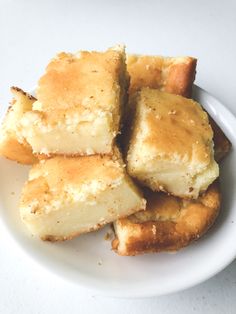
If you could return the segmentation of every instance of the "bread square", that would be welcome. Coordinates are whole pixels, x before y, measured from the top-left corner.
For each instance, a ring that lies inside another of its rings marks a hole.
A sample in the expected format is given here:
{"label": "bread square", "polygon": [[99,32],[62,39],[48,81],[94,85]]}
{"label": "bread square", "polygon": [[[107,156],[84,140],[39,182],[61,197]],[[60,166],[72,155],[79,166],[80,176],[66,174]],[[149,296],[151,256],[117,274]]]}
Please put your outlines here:
{"label": "bread square", "polygon": [[142,194],[129,177],[126,172],[125,167],[117,148],[113,156],[105,155],[100,155],[73,157],[56,156],[42,161],[32,167],[29,175],[29,179],[26,183],[23,189],[20,204],[20,212],[22,220],[27,226],[33,235],[38,235],[41,239],[50,241],[65,240],[70,239],[78,235],[95,230],[106,224],[145,208],[146,201],[143,199]]}
{"label": "bread square", "polygon": [[165,57],[159,56],[137,55],[132,54],[127,56],[127,69],[130,75],[130,86],[129,90],[130,94],[131,94],[144,87],[154,88],[171,93],[181,95],[187,97],[191,97],[192,88],[193,82],[195,78],[195,73],[196,69],[197,59],[190,57]]}
{"label": "bread square", "polygon": [[37,162],[37,158],[33,155],[32,150],[29,144],[23,140],[19,142],[20,140],[17,136],[17,125],[24,113],[31,110],[33,104],[36,100],[34,97],[25,92],[21,89],[17,87],[12,87],[11,91],[13,95],[13,99],[9,108],[4,118],[0,131],[0,155],[17,162],[23,164],[32,164]]}
{"label": "bread square", "polygon": [[173,195],[185,198],[197,198],[200,193],[206,190],[209,185],[219,176],[219,169],[217,164],[214,159],[212,138],[213,133],[208,120],[208,116],[197,102],[183,97],[147,88],[143,88],[136,96],[134,100],[135,113],[132,123],[127,156],[127,165],[128,173],[140,182],[155,191],[164,191]]}
{"label": "bread square", "polygon": [[147,210],[141,211],[123,219],[119,219],[114,223],[115,237],[112,243],[113,249],[120,255],[135,255],[153,252],[176,251],[188,245],[193,241],[199,239],[212,225],[215,221],[218,215],[221,201],[220,187],[218,182],[214,182],[207,190],[207,191],[196,200],[191,201],[182,199],[159,192],[153,192],[146,189],[144,195],[147,201]]}
{"label": "bread square", "polygon": [[78,155],[111,154],[114,144],[114,140],[120,129],[120,122],[124,104],[128,81],[126,69],[124,48],[119,45],[104,52],[95,52],[81,51],[75,54],[67,53],[60,53],[51,61],[47,67],[46,72],[39,81],[36,92],[37,102],[34,103],[32,111],[26,113],[21,120],[19,132],[33,148],[34,153],[50,155]]}

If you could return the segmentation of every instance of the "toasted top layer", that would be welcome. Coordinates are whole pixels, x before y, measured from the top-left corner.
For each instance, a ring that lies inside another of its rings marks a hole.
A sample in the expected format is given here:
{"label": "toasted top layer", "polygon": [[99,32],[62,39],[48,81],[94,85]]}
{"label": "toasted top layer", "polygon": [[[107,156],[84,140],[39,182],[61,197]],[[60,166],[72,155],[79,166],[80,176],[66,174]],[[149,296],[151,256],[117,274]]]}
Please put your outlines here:
{"label": "toasted top layer", "polygon": [[192,88],[193,82],[195,78],[195,72],[197,60],[191,57],[168,57],[156,56],[134,55],[127,55],[127,69],[129,73],[131,78],[130,85],[130,92],[131,94],[136,91],[143,87],[147,87],[159,89],[168,92],[181,95],[186,97],[190,97]]}
{"label": "toasted top layer", "polygon": [[165,159],[165,155],[169,158],[188,161],[194,159],[208,165],[212,158],[212,141],[213,133],[209,123],[207,114],[203,110],[201,106],[195,101],[180,96],[162,92],[154,89],[144,88],[139,93],[137,100],[137,111],[134,132],[134,138],[142,138],[141,142],[151,149],[151,153]]}
{"label": "toasted top layer", "polygon": [[38,100],[33,109],[44,111],[51,110],[65,110],[82,106],[85,108],[101,108],[105,110],[110,110],[117,105],[117,95],[120,92],[119,87],[120,76],[124,73],[125,57],[124,47],[118,46],[103,52],[92,52],[82,51],[75,54],[61,52],[51,61],[47,67],[46,72],[39,81],[36,93]]}
{"label": "toasted top layer", "polygon": [[122,178],[124,174],[124,170],[123,166],[117,156],[99,155],[95,155],[91,156],[69,157],[58,156],[45,160],[41,160],[38,164],[34,165],[30,172],[29,176],[29,180],[32,180],[41,176],[47,178],[47,182],[55,189],[61,190],[65,184],[70,184],[78,186],[92,181],[103,182],[110,182]]}

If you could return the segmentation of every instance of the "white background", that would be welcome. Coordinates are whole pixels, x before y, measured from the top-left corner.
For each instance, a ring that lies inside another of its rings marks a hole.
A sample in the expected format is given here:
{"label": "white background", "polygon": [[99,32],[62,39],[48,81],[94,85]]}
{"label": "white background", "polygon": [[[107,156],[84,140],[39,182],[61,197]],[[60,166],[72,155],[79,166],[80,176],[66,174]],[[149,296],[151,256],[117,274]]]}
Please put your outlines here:
{"label": "white background", "polygon": [[[189,1],[124,1],[120,0],[86,1],[43,0],[39,1],[7,0],[0,0],[0,113],[4,111],[10,98],[9,87],[15,85],[29,91],[36,83],[49,59],[58,51],[75,51],[81,49],[104,49],[117,43],[126,43],[128,52],[170,55],[192,55],[199,59],[196,83],[218,98],[236,115],[236,40],[236,1]],[[215,277],[196,287],[176,294],[156,298],[135,300],[111,299],[94,296],[89,292],[55,277],[27,258],[15,245],[1,229],[0,232],[0,314],[57,313],[146,313],[162,313],[181,314],[201,313],[228,314],[235,313],[236,303],[236,261]]]}

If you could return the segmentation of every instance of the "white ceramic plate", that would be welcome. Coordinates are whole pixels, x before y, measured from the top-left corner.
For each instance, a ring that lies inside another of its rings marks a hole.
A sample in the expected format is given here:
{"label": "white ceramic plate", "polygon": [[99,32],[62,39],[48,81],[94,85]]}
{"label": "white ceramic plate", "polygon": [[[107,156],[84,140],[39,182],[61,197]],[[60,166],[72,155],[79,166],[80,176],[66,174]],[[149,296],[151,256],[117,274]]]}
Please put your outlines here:
{"label": "white ceramic plate", "polygon": [[18,205],[19,195],[23,184],[27,177],[28,168],[2,158],[0,160],[0,216],[4,227],[21,247],[35,260],[56,274],[84,287],[92,289],[96,294],[119,297],[144,297],[161,295],[179,291],[197,284],[211,277],[227,266],[236,257],[236,196],[235,192],[236,182],[236,154],[234,149],[236,145],[236,118],[217,100],[199,87],[194,87],[194,98],[199,101],[222,128],[231,141],[234,148],[221,166],[221,177],[223,197],[223,202],[220,216],[211,230],[201,239],[190,246],[174,254],[164,253],[130,257],[120,257],[111,251],[110,242],[103,239],[107,229],[81,236],[74,240],[62,243],[53,243],[43,242],[29,235],[19,218]]}

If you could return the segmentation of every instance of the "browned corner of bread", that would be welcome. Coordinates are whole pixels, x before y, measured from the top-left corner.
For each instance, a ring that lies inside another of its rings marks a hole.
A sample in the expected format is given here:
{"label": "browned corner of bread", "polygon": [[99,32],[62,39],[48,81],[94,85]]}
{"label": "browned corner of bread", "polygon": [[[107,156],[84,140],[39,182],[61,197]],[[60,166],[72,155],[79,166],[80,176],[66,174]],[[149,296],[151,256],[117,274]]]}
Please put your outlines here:
{"label": "browned corner of bread", "polygon": [[197,60],[196,58],[189,57],[188,62],[184,63],[175,64],[171,66],[167,79],[165,90],[168,92],[175,94],[185,96],[183,97],[191,98],[192,92],[192,88],[196,73]]}
{"label": "browned corner of bread", "polygon": [[38,100],[33,96],[31,94],[27,93],[20,88],[15,86],[13,86],[9,89],[13,92],[18,92],[24,95],[31,100],[36,100],[34,101]]}

